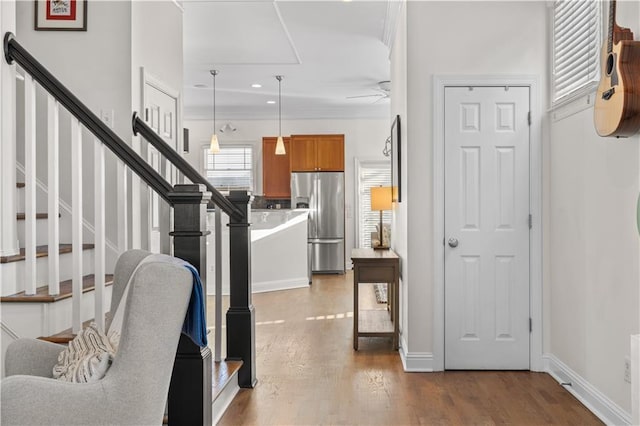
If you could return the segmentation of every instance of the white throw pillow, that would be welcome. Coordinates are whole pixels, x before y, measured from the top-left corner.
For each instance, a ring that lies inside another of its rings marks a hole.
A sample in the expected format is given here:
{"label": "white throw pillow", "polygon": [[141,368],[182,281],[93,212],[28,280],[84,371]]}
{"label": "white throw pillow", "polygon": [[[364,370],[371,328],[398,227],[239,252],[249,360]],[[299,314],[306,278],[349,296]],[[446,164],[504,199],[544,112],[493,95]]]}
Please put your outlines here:
{"label": "white throw pillow", "polygon": [[104,377],[114,358],[118,348],[121,334],[130,286],[138,269],[144,264],[155,261],[165,261],[174,259],[166,255],[158,254],[152,254],[140,261],[130,276],[114,314],[107,334],[100,330],[94,322],[80,332],[58,356],[58,362],[53,369],[53,377],[57,379],[72,382],[83,383],[94,382]]}
{"label": "white throw pillow", "polygon": [[87,383],[99,380],[105,375],[115,355],[119,341],[119,333],[114,331],[110,332],[108,336],[92,322],[88,327],[80,331],[75,338],[71,341],[66,349],[59,354],[58,358],[58,362],[53,369],[53,377],[60,380],[79,383]]}

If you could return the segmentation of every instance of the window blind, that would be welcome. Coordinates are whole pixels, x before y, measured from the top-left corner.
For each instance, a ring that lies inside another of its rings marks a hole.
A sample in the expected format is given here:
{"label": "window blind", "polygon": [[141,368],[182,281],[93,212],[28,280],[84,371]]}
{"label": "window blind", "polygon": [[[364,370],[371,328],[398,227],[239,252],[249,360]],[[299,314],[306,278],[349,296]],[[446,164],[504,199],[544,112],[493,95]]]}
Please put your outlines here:
{"label": "window blind", "polygon": [[599,55],[602,38],[602,21],[601,2],[597,0],[561,0],[554,3],[553,15],[552,102],[557,104],[569,98],[578,91],[592,87],[599,79]]}
{"label": "window blind", "polygon": [[[371,247],[371,233],[377,231],[376,227],[380,221],[379,211],[371,211],[371,203],[370,188],[376,186],[391,186],[391,173],[389,165],[369,165],[361,164],[358,180],[359,196],[359,247],[364,248]],[[383,224],[391,224],[392,215],[392,211],[383,211]]]}
{"label": "window blind", "polygon": [[204,167],[205,175],[212,185],[217,189],[224,192],[231,190],[242,190],[253,191],[253,150],[251,146],[233,146],[221,146],[219,153],[214,154],[210,153],[208,146],[203,148]]}

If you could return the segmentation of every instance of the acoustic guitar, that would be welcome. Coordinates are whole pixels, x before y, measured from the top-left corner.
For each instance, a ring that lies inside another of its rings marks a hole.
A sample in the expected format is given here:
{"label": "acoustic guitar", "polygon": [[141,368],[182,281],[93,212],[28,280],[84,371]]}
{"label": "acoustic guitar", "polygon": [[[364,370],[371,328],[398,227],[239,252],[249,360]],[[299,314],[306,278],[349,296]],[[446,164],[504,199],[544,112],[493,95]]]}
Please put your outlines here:
{"label": "acoustic guitar", "polygon": [[597,133],[601,136],[629,137],[637,133],[640,129],[640,41],[633,41],[633,33],[627,28],[620,27],[615,23],[616,5],[616,0],[609,0],[609,15],[608,36],[602,48],[601,65],[601,78],[598,88],[595,102],[594,119]]}

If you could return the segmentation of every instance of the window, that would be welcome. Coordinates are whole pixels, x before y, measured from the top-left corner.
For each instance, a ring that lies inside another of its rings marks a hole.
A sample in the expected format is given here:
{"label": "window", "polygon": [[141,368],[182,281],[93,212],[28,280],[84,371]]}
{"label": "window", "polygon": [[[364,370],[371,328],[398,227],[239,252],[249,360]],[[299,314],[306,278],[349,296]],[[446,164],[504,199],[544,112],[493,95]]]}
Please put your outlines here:
{"label": "window", "polygon": [[216,189],[226,192],[230,190],[242,190],[253,191],[253,147],[244,145],[220,146],[220,152],[215,154],[210,153],[208,144],[203,149],[204,168],[205,176]]}
{"label": "window", "polygon": [[[367,162],[361,161],[357,167],[358,173],[358,244],[360,248],[364,248],[371,247],[371,234],[377,231],[376,226],[380,221],[379,211],[371,211],[370,188],[376,186],[391,186],[391,172],[389,162],[385,162],[371,161]],[[383,211],[383,224],[390,224],[392,217],[392,211]]]}
{"label": "window", "polygon": [[599,79],[600,47],[602,40],[602,31],[601,4],[599,0],[562,0],[554,2],[553,10],[552,83],[552,101],[554,105],[561,103],[585,92],[596,86]]}

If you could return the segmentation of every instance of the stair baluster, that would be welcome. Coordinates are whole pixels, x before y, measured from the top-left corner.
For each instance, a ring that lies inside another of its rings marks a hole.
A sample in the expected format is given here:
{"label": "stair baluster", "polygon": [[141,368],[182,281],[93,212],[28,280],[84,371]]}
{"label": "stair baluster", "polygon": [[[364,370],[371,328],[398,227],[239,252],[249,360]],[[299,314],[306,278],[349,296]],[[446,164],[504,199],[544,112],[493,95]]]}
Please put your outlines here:
{"label": "stair baluster", "polygon": [[105,329],[105,309],[106,304],[105,295],[106,250],[105,219],[105,152],[103,144],[99,139],[95,139],[94,148],[94,234],[95,250],[94,254],[95,294],[95,321],[98,327],[103,330]]}
{"label": "stair baluster", "polygon": [[60,225],[59,214],[59,200],[60,196],[59,187],[59,105],[51,95],[48,95],[47,109],[48,113],[47,122],[48,160],[48,250],[48,283],[50,295],[58,295],[60,292],[60,269],[59,252],[60,236],[59,229]]}
{"label": "stair baluster", "polygon": [[118,248],[123,252],[129,249],[130,247],[128,243],[128,189],[126,184],[127,180],[128,169],[126,165],[122,160],[118,159],[116,163],[116,182],[118,194],[117,195],[116,208],[118,236]]}
{"label": "stair baluster", "polygon": [[72,206],[72,289],[73,296],[72,329],[75,334],[82,328],[82,299],[83,255],[83,221],[82,206],[83,202],[82,195],[83,187],[82,130],[81,125],[77,118],[71,117],[71,154]]}
{"label": "stair baluster", "polygon": [[[142,248],[142,242],[141,231],[142,225],[141,202],[142,181],[137,175],[131,175],[131,184],[130,188],[131,192],[131,205],[129,206],[131,214],[131,223],[130,227],[131,247],[135,249]],[[132,142],[132,147],[137,154],[140,155],[140,143],[134,138]]]}
{"label": "stair baluster", "polygon": [[34,79],[30,76],[26,74],[24,83],[25,127],[24,131],[25,145],[25,219],[25,262],[24,266],[25,292],[28,296],[36,293],[36,183],[36,172],[37,168],[36,159],[36,89]]}

